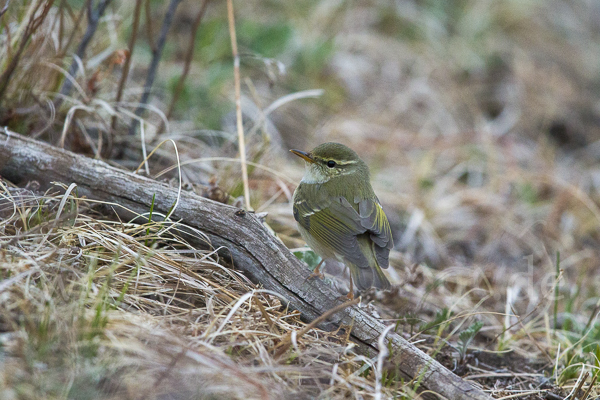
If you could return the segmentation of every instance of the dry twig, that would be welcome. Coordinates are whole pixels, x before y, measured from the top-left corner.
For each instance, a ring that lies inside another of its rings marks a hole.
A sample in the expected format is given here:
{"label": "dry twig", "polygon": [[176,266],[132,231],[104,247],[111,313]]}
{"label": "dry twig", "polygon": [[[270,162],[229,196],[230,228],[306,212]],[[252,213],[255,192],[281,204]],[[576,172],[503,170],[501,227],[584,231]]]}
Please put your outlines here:
{"label": "dry twig", "polygon": [[[44,2],[46,0],[39,0],[32,11],[28,22],[24,30],[17,50],[5,70],[0,76],[0,104],[2,103],[6,91],[11,80],[11,77],[18,65],[21,57],[32,35],[41,25],[47,16],[50,9],[54,2],[54,0],[47,0],[39,16],[36,16],[37,12]],[[8,5],[8,1],[5,6],[5,9]],[[3,9],[4,13],[7,10]]]}
{"label": "dry twig", "polygon": [[[152,52],[152,59],[149,67],[144,86],[144,90],[138,107],[135,111],[136,116],[141,116],[148,101],[161,57],[169,30],[173,21],[176,10],[182,0],[171,0],[166,11],[157,43]],[[129,131],[129,135],[135,135],[138,122],[135,118],[131,123]]]}
{"label": "dry twig", "polygon": [[[142,1],[144,0],[136,0],[133,19],[132,32],[128,42],[128,55],[123,66],[122,73],[119,82],[117,90],[117,94],[115,100],[116,105],[121,101],[124,87],[128,77],[129,73],[134,49],[137,38],[137,34],[139,25],[139,20],[141,11]],[[113,116],[111,120],[111,131],[114,131],[116,124],[116,116]]]}
{"label": "dry twig", "polygon": [[247,167],[246,162],[246,156],[245,139],[243,125],[243,116],[241,106],[241,88],[240,73],[239,69],[240,65],[240,61],[238,52],[235,25],[235,20],[233,6],[233,0],[227,0],[228,17],[229,25],[229,29],[232,47],[232,52],[234,60],[234,74],[235,96],[238,142],[242,171],[242,175],[244,192],[245,206],[247,210],[251,210]]}
{"label": "dry twig", "polygon": [[[88,25],[85,33],[74,55],[80,59],[84,59],[86,50],[94,35],[98,27],[99,21],[112,0],[100,0],[95,9],[93,6],[93,0],[89,0],[87,9],[88,17]],[[57,97],[54,107],[59,108],[63,101],[64,97],[68,96],[72,90],[73,84],[72,80],[66,78],[60,92],[61,96]],[[68,73],[71,77],[75,78],[79,70],[79,64],[75,58],[71,64]]]}
{"label": "dry twig", "polygon": [[[360,302],[360,298],[356,298],[356,299],[348,301],[337,306],[329,310],[317,318],[312,321],[302,329],[296,333],[296,339],[298,339],[312,329],[316,328],[319,324],[325,321],[330,317],[340,311],[346,308],[357,304]],[[288,350],[292,343],[292,332],[284,338],[280,344],[279,348],[275,354],[275,358],[279,358]]]}
{"label": "dry twig", "polygon": [[[194,20],[190,33],[188,46],[182,74],[177,83],[173,92],[173,96],[166,116],[167,120],[170,119],[176,103],[183,89],[185,81],[189,72],[194,53],[196,36],[202,19],[206,11],[209,0],[204,0],[199,11]],[[164,122],[162,122],[158,131],[161,132],[164,127]]]}
{"label": "dry twig", "polygon": [[0,11],[0,17],[1,17],[5,14],[8,9],[10,2],[10,0],[6,0],[5,4],[1,10]]}

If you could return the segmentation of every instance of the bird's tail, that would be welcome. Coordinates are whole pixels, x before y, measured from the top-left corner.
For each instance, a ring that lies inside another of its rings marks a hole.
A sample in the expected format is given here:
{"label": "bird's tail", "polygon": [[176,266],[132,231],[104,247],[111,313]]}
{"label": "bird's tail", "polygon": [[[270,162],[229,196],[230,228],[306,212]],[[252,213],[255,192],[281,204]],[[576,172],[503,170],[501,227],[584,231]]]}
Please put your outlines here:
{"label": "bird's tail", "polygon": [[363,253],[366,257],[368,261],[368,266],[357,266],[352,264],[348,264],[354,284],[359,290],[365,290],[371,287],[374,287],[385,290],[390,288],[390,283],[380,267],[377,261],[372,247],[373,243],[369,240],[360,240],[363,238],[359,238],[359,245]]}
{"label": "bird's tail", "polygon": [[350,263],[349,267],[354,284],[356,288],[362,291],[370,288],[371,287],[375,287],[379,289],[386,290],[392,286],[380,267],[376,263],[374,266],[366,268],[361,268],[351,264]]}
{"label": "bird's tail", "polygon": [[381,268],[378,265],[373,268],[373,274],[374,278],[373,282],[373,286],[380,289],[385,290],[390,289],[391,285],[389,281],[385,275],[384,274]]}

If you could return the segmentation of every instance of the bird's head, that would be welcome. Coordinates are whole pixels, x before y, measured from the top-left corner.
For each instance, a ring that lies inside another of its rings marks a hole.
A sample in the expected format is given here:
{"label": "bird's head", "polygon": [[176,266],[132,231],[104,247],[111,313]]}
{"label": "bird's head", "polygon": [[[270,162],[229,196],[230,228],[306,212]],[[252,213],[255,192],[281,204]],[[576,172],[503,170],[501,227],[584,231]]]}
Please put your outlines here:
{"label": "bird's head", "polygon": [[362,177],[366,175],[368,181],[368,167],[353,150],[346,146],[339,143],[329,142],[319,145],[309,152],[297,150],[290,150],[291,152],[305,160],[306,170],[302,181],[306,183],[324,183],[336,178],[344,175],[357,174]]}

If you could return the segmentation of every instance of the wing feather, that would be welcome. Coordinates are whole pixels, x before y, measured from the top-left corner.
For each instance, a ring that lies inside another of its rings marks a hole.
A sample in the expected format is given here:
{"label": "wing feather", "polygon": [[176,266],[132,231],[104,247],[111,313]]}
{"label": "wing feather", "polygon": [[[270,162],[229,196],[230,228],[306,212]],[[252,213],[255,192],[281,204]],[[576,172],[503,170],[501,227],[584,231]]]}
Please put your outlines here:
{"label": "wing feather", "polygon": [[380,267],[385,268],[389,267],[389,251],[393,246],[392,235],[388,220],[377,199],[362,199],[353,206],[345,197],[341,196],[335,198],[309,202],[305,200],[295,202],[293,208],[295,220],[313,236],[351,263],[361,268],[369,268],[369,262],[359,247],[357,236],[368,232],[373,245],[376,260]]}
{"label": "wing feather", "polygon": [[370,238],[375,245],[373,248],[377,261],[380,267],[386,269],[389,265],[389,252],[393,247],[393,242],[391,230],[388,220],[378,200],[379,199],[364,199],[358,203],[359,207],[359,213],[361,220],[361,224],[370,234]]}

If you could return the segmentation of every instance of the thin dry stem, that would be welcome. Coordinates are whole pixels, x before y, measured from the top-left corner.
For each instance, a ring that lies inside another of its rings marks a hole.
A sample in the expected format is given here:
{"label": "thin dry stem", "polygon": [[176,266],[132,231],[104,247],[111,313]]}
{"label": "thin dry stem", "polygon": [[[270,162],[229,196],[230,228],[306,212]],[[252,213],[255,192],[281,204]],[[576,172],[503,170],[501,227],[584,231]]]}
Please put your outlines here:
{"label": "thin dry stem", "polygon": [[[97,30],[100,19],[103,16],[106,9],[110,4],[112,0],[100,0],[95,9],[93,6],[93,0],[88,1],[88,25],[85,33],[78,47],[73,60],[69,69],[68,75],[75,79],[80,69],[80,65],[78,61],[84,59],[86,50]],[[58,109],[62,103],[64,98],[70,94],[73,84],[71,79],[66,79],[60,91],[60,96],[56,98],[55,105]]]}
{"label": "thin dry stem", "polygon": [[240,61],[237,46],[237,44],[233,4],[233,0],[227,0],[227,4],[229,27],[232,49],[232,53],[234,61],[234,81],[235,91],[236,113],[236,122],[238,137],[238,147],[241,161],[245,206],[247,210],[251,210],[250,199],[247,165],[246,160],[246,153],[245,138],[243,124],[241,102],[241,90],[240,67]]}
{"label": "thin dry stem", "polygon": [[4,5],[2,9],[0,11],[0,18],[5,14],[8,9],[10,2],[10,0],[6,0]]}
{"label": "thin dry stem", "polygon": [[[122,71],[117,90],[115,101],[117,104],[121,101],[124,87],[130,72],[131,61],[136,43],[142,4],[143,0],[136,0],[133,18],[132,32],[128,42],[128,55],[123,66]],[[111,120],[111,131],[114,131],[116,124],[116,116],[113,116]]]}
{"label": "thin dry stem", "polygon": [[[185,58],[183,71],[175,87],[169,108],[165,118],[170,119],[176,103],[184,87],[184,84],[189,72],[194,53],[196,36],[207,7],[210,0],[204,0],[194,20],[190,33],[188,45]],[[162,122],[158,131],[161,132],[164,126]]]}
{"label": "thin dry stem", "polygon": [[348,301],[337,306],[328,311],[297,332],[292,332],[285,337],[280,344],[279,348],[275,354],[275,358],[278,359],[288,350],[292,343],[292,334],[295,334],[295,339],[297,340],[309,331],[314,328],[319,324],[327,319],[336,313],[344,309],[357,304],[360,302],[360,298],[356,298],[356,299]]}
{"label": "thin dry stem", "polygon": [[[37,30],[46,18],[50,9],[54,2],[54,0],[39,0],[35,6],[32,12],[21,37],[18,48],[6,68],[0,76],[0,105],[3,102],[8,86],[11,81],[11,77],[19,64],[22,55],[27,45],[30,38]],[[38,10],[45,1],[45,4],[41,11],[40,15],[36,16]]]}
{"label": "thin dry stem", "polygon": [[[146,80],[144,86],[144,91],[140,100],[139,105],[135,112],[135,116],[141,116],[149,99],[158,68],[158,67],[166,41],[167,36],[173,21],[177,9],[182,0],[171,0],[167,8],[156,45],[153,49],[151,62],[146,76]],[[129,131],[129,136],[134,135],[138,124],[136,120],[132,120]]]}

